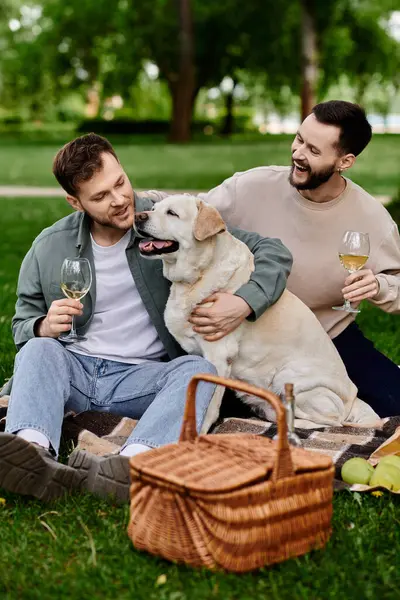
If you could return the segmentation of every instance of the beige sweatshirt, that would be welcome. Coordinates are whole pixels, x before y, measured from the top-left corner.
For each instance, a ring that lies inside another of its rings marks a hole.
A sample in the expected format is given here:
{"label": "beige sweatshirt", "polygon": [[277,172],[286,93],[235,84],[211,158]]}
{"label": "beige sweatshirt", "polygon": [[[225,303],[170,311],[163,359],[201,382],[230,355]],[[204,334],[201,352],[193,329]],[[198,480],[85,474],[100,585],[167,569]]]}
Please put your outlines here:
{"label": "beige sweatshirt", "polygon": [[[257,232],[263,236],[280,238],[293,254],[294,261],[287,287],[310,307],[332,339],[340,334],[355,318],[354,314],[332,310],[332,306],[343,304],[342,288],[349,273],[341,266],[338,255],[338,247],[344,232],[350,230],[370,233],[370,256],[364,268],[371,269],[377,276],[380,286],[379,294],[371,302],[389,313],[400,313],[400,239],[397,226],[385,208],[362,188],[346,178],[346,190],[336,199],[323,203],[315,203],[304,198],[289,182],[290,167],[271,166],[254,168],[245,172],[237,173],[209,192],[198,195],[218,209],[227,223],[245,230]],[[162,197],[154,194],[155,201]]]}

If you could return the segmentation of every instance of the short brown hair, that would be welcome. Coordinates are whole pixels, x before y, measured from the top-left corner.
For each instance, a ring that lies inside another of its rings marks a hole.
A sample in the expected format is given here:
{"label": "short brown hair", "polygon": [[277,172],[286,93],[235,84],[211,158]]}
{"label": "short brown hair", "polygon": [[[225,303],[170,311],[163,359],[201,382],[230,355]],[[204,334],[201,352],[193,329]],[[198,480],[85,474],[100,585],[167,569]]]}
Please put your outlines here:
{"label": "short brown hair", "polygon": [[53,173],[62,188],[71,196],[77,196],[79,184],[90,179],[94,174],[102,169],[103,164],[101,156],[104,153],[108,153],[118,159],[110,142],[106,139],[94,133],[90,133],[72,140],[60,149],[55,157],[53,164]]}

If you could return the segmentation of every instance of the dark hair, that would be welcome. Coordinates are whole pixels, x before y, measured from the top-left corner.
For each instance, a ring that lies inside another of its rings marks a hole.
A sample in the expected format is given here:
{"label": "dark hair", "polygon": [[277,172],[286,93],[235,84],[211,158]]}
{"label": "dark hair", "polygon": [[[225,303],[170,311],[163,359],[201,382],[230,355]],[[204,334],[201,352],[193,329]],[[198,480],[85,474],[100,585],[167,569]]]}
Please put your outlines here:
{"label": "dark hair", "polygon": [[340,134],[338,144],[338,148],[345,153],[351,153],[356,156],[361,153],[371,140],[372,134],[372,128],[366,117],[364,109],[360,106],[356,104],[339,100],[333,100],[317,104],[312,110],[312,112],[320,123],[336,126],[340,128]]}
{"label": "dark hair", "polygon": [[54,159],[53,166],[53,173],[62,188],[69,194],[73,196],[77,196],[79,184],[90,179],[94,174],[102,169],[103,164],[101,154],[108,153],[118,159],[112,146],[108,140],[94,133],[89,133],[73,140],[68,143],[59,150]]}

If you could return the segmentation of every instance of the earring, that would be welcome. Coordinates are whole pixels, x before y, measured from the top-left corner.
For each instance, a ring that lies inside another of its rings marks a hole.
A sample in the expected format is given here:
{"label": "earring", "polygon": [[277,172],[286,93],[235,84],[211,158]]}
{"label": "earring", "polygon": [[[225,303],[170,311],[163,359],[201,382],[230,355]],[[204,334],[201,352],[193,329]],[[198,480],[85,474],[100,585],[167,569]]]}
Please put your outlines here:
{"label": "earring", "polygon": [[340,169],[339,167],[338,170],[339,175],[341,175],[342,171],[341,167]]}

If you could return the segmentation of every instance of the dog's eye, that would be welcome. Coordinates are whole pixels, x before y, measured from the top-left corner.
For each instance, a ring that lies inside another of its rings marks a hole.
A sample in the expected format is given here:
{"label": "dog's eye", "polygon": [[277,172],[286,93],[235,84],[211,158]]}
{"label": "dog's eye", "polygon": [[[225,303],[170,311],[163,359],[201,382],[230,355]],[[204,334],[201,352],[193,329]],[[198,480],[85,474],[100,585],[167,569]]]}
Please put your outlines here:
{"label": "dog's eye", "polygon": [[173,209],[168,209],[167,212],[168,215],[178,217],[179,219],[179,215],[172,210]]}

